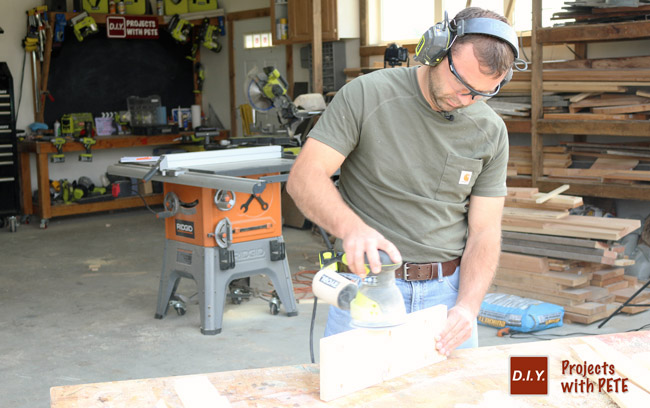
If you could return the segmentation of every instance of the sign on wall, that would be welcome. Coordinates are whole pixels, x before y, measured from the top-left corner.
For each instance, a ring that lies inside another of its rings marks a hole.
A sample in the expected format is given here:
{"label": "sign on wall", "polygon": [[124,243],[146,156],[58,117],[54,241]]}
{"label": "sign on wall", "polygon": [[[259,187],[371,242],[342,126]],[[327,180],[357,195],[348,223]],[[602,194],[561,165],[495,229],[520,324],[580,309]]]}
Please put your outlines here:
{"label": "sign on wall", "polygon": [[147,16],[137,16],[124,15],[120,16],[107,16],[106,18],[107,38],[132,39],[159,39],[159,29],[157,17]]}

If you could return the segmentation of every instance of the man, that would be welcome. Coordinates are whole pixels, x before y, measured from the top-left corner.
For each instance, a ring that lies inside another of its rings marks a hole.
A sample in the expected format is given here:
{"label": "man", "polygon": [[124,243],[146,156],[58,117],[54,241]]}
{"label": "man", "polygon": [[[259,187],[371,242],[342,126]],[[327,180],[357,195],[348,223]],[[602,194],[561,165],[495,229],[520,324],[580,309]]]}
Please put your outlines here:
{"label": "man", "polygon": [[[462,344],[466,347],[477,346],[476,320],[482,300],[494,275],[500,253],[501,215],[504,201],[508,146],[506,125],[481,99],[498,91],[516,56],[511,45],[495,37],[469,34],[457,38],[441,63],[404,68],[385,69],[355,79],[340,90],[311,133],[290,173],[287,190],[303,213],[342,241],[351,272],[361,277],[365,274],[363,264],[366,253],[373,272],[379,270],[378,248],[386,251],[395,263],[407,262],[399,268],[396,282],[402,292],[408,313],[442,303],[448,306],[448,320],[435,348],[446,355]],[[349,313],[331,307],[325,336],[349,329]],[[478,8],[469,8],[460,12],[454,20],[489,18],[507,22],[501,15]],[[340,168],[341,172],[338,190],[329,178]]]}

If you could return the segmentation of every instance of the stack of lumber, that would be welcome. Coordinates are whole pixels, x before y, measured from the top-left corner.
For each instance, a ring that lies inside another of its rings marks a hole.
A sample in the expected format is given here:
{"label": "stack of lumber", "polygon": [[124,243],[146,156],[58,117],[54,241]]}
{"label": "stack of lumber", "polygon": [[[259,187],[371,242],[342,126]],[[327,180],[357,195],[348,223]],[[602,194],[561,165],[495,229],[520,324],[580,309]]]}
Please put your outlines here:
{"label": "stack of lumber", "polygon": [[[585,324],[589,324],[605,318],[631,297],[642,285],[633,277],[625,276],[623,268],[603,268],[601,264],[580,262],[563,271],[552,270],[555,260],[547,257],[502,252],[498,269],[490,289],[491,292],[505,293],[538,300],[563,306],[565,310],[565,321]],[[648,304],[650,300],[650,289],[646,289],[634,298],[631,304]],[[626,306],[621,312],[631,314],[645,311],[649,307]]]}
{"label": "stack of lumber", "polygon": [[618,21],[630,21],[644,19],[650,12],[650,6],[648,1],[640,0],[575,0],[564,2],[563,11],[554,13],[551,20],[573,20],[574,24],[606,23]]}
{"label": "stack of lumber", "polygon": [[544,174],[552,178],[573,179],[590,180],[608,183],[616,183],[631,184],[639,182],[650,182],[650,171],[646,170],[634,170],[639,164],[639,160],[623,158],[612,158],[600,157],[595,160],[590,168],[567,168],[561,169],[555,168],[549,169],[545,169]]}
{"label": "stack of lumber", "polygon": [[[591,92],[583,93],[569,98],[568,113],[545,113],[543,118],[548,119],[591,120],[625,120],[629,119],[640,120],[646,120],[650,111],[650,98],[641,95],[648,95],[648,93],[642,91],[638,91],[638,95],[628,94],[622,94],[604,93],[597,95]],[[627,72],[636,72],[636,70],[627,70]]]}
{"label": "stack of lumber", "polygon": [[[499,95],[489,99],[485,102],[498,114],[505,119],[530,117],[531,101],[530,95]],[[568,97],[561,95],[543,95],[543,113],[563,112],[569,105]]]}
{"label": "stack of lumber", "polygon": [[616,241],[640,227],[639,220],[570,215],[568,210],[582,206],[582,198],[560,194],[569,187],[565,186],[550,193],[541,193],[535,188],[509,188],[503,215],[502,230],[502,251],[499,266],[490,291],[522,296],[560,305],[565,308],[565,318],[575,322],[587,324],[608,317],[617,307],[617,291],[637,287],[638,283],[625,276],[623,266],[634,263],[624,256],[623,249]]}
{"label": "stack of lumber", "polygon": [[[553,235],[564,237],[583,238],[587,240],[609,240],[616,241],[640,227],[640,221],[631,219],[609,218],[602,218],[569,214],[568,210],[582,205],[582,197],[566,196],[558,193],[559,189],[545,195],[533,188],[509,188],[502,221],[502,231],[528,233],[542,235]],[[564,191],[569,186],[563,186]],[[566,257],[558,258],[571,259]]]}
{"label": "stack of lumber", "polygon": [[645,162],[650,163],[650,142],[636,142],[598,143],[576,142],[561,142],[562,146],[566,146],[572,157],[580,159],[585,158],[597,158],[601,157],[606,158],[631,159],[637,160],[640,162]]}
{"label": "stack of lumber", "polygon": [[[508,176],[525,175],[532,175],[532,155],[530,146],[510,146],[508,165]],[[572,162],[571,156],[566,146],[543,146],[543,157],[545,173],[548,174],[551,170],[560,169],[566,169],[571,166]]]}

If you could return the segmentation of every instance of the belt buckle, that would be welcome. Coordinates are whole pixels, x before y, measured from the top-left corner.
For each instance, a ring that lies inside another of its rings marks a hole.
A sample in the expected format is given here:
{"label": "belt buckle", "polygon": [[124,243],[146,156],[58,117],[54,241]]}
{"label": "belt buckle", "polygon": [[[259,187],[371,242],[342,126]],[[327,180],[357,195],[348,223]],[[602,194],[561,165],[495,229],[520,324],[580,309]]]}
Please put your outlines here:
{"label": "belt buckle", "polygon": [[[433,280],[436,275],[438,274],[437,263],[426,263],[422,264],[412,263],[411,264],[419,266],[425,265],[429,265],[431,269],[430,268],[430,273],[428,277],[425,279],[419,279],[419,275],[417,279],[413,280],[409,279],[408,274],[409,262],[404,262],[404,280],[407,281]],[[435,266],[435,273],[434,270],[434,264]]]}
{"label": "belt buckle", "polygon": [[409,277],[408,276],[409,262],[404,262],[403,265],[403,271],[404,271],[403,275],[403,279],[406,281],[410,281]]}

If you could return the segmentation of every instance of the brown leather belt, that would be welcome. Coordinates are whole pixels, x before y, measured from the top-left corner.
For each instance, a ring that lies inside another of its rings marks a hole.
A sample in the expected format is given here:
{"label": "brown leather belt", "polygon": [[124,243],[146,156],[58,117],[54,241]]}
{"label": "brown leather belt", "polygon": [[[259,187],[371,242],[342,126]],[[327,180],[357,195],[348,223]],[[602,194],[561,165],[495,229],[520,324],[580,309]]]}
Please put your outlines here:
{"label": "brown leather belt", "polygon": [[[395,277],[398,279],[403,279],[407,281],[413,281],[432,280],[438,278],[438,263],[413,263],[405,262],[395,270]],[[444,262],[442,262],[442,276],[446,277],[451,276],[459,265],[461,258],[456,258],[456,259]]]}

